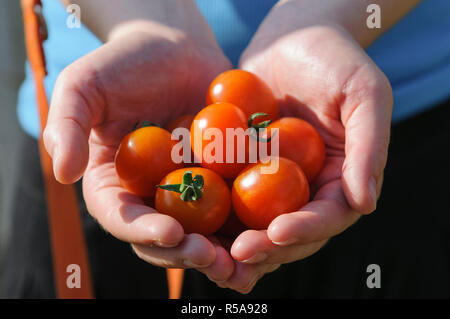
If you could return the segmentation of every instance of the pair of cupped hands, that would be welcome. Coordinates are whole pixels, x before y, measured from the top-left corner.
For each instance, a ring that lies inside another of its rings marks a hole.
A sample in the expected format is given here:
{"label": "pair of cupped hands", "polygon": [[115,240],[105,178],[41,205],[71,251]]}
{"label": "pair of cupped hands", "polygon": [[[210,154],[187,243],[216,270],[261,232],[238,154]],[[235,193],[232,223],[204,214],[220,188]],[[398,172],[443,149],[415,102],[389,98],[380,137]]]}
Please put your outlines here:
{"label": "pair of cupped hands", "polygon": [[53,160],[55,177],[62,183],[72,183],[83,177],[83,194],[89,212],[105,230],[117,238],[130,243],[138,256],[151,264],[164,267],[195,268],[220,286],[244,293],[250,292],[261,277],[285,264],[305,258],[315,253],[332,237],[340,233],[356,222],[360,216],[374,211],[380,191],[387,154],[392,106],[392,91],[388,80],[349,33],[338,25],[327,24],[296,28],[295,21],[291,27],[280,28],[276,12],[266,19],[241,57],[239,68],[253,72],[266,82],[279,100],[280,116],[293,116],[305,119],[316,127],[326,144],[326,163],[321,173],[312,184],[312,200],[299,211],[287,213],[276,218],[265,231],[248,230],[240,234],[229,247],[224,247],[217,238],[184,233],[182,226],[173,218],[159,213],[145,204],[142,199],[121,187],[114,167],[114,157],[121,139],[141,120],[164,124],[182,114],[195,114],[205,106],[205,94],[212,79],[232,66],[219,47],[210,29],[186,32],[165,25],[145,29],[136,24],[117,32],[101,47],[70,65],[60,74],[53,93],[48,121],[43,138],[47,149]]}

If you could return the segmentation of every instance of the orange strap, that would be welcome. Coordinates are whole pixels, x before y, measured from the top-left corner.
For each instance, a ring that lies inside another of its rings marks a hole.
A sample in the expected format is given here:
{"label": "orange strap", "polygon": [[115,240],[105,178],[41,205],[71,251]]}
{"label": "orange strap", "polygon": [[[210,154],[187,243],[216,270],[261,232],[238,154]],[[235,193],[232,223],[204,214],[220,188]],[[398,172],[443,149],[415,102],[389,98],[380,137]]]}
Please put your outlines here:
{"label": "orange strap", "polygon": [[169,299],[180,299],[181,297],[183,281],[184,273],[184,269],[177,269],[173,268],[173,269],[168,268],[166,271],[168,284],[169,294]]}
{"label": "orange strap", "polygon": [[[45,184],[50,234],[52,250],[56,293],[58,298],[93,298],[93,291],[86,247],[81,221],[76,192],[73,185],[63,185],[57,182],[53,174],[52,161],[43,144],[42,138],[39,138],[39,148],[41,160],[41,165]],[[25,38],[28,60],[32,69],[36,88],[37,102],[41,125],[41,133],[45,127],[48,113],[48,103],[45,91],[44,80],[46,75],[45,56],[42,44],[46,37],[45,22],[42,15],[42,5],[41,0],[21,0],[23,14]],[[181,295],[184,271],[183,269],[167,269],[167,276],[170,299],[179,299]],[[67,267],[74,264],[79,266],[81,278],[79,289],[67,284],[75,278],[70,275],[75,270]]]}
{"label": "orange strap", "polygon": [[[76,192],[73,185],[63,185],[57,182],[53,174],[52,161],[45,149],[41,137],[39,141],[39,148],[47,202],[50,236],[53,259],[53,265],[55,277],[55,288],[57,297],[65,299],[74,298],[93,298],[92,285],[90,275],[90,271]],[[42,16],[42,5],[40,0],[21,0],[23,14],[25,38],[28,60],[32,69],[36,88],[37,102],[40,117],[41,131],[45,128],[48,111],[48,103],[44,86],[44,80],[46,73],[44,53],[42,45],[44,38],[44,28]]]}

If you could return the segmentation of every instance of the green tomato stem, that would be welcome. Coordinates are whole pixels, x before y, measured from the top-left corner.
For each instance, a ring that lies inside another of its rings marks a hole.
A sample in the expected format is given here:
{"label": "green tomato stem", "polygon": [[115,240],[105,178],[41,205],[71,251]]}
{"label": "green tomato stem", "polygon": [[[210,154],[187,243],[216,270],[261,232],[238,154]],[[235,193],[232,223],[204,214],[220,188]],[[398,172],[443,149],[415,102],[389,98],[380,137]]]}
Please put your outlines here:
{"label": "green tomato stem", "polygon": [[156,185],[160,188],[166,190],[175,192],[180,194],[180,198],[184,201],[191,201],[198,200],[202,197],[203,193],[204,180],[201,175],[197,175],[194,177],[192,177],[192,171],[186,171],[183,176],[182,184]]}
{"label": "green tomato stem", "polygon": [[254,140],[255,138],[257,142],[269,143],[273,137],[274,135],[270,136],[267,140],[266,138],[261,138],[259,132],[260,130],[268,127],[272,122],[272,120],[268,120],[261,122],[257,124],[253,124],[254,120],[259,117],[267,116],[268,114],[267,113],[257,112],[258,113],[253,113],[250,117],[248,121],[248,127],[250,128],[254,128],[256,132],[255,136],[254,134],[250,135]]}

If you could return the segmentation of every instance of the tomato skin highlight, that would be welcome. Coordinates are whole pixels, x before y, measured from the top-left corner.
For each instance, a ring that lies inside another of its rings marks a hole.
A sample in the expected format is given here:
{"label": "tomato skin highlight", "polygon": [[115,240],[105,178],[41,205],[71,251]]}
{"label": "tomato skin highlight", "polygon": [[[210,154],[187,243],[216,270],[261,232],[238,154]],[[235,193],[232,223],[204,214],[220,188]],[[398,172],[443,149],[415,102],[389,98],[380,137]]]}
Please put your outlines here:
{"label": "tomato skin highlight", "polygon": [[272,143],[269,143],[268,154],[284,157],[292,160],[300,166],[310,182],[319,174],[324,164],[326,155],[326,149],[322,138],[316,129],[309,123],[301,119],[293,117],[285,117],[273,122],[268,126],[266,135],[263,134],[263,137],[271,136],[274,128],[278,128],[279,140],[279,154],[271,154]]}
{"label": "tomato skin highlight", "polygon": [[[190,132],[191,134],[191,146],[195,157],[200,163],[202,167],[210,169],[227,179],[236,177],[246,166],[248,161],[248,149],[249,139],[247,134],[240,139],[234,136],[235,139],[227,138],[227,129],[241,129],[244,133],[248,128],[248,121],[243,111],[235,105],[228,103],[215,103],[204,108],[197,114],[192,124]],[[206,138],[205,134],[210,128],[222,134],[222,140],[217,142],[222,149],[223,157],[217,159],[223,162],[211,161],[215,158],[208,158],[209,153],[204,150],[213,146],[216,141],[213,137],[212,140]],[[226,156],[227,150],[232,149],[234,156],[232,161],[227,162]],[[238,152],[243,152],[244,157],[242,162],[239,163]],[[201,147],[196,146],[201,144]]]}
{"label": "tomato skin highlight", "polygon": [[119,179],[121,185],[127,190],[141,197],[150,197],[155,195],[156,191],[156,187],[163,177],[171,171],[184,167],[182,163],[178,164],[173,162],[171,156],[172,147],[177,143],[171,140],[171,134],[167,131],[161,128],[154,126],[140,128],[126,135],[121,142],[115,156],[115,166]]}
{"label": "tomato skin highlight", "polygon": [[229,188],[223,179],[217,174],[211,170],[199,167],[193,167],[179,169],[172,172],[162,179],[160,185],[179,184],[182,182],[183,176],[186,171],[192,171],[193,176],[200,174],[204,179],[203,195],[200,199],[191,201],[183,201],[180,197],[179,193],[158,188],[156,192],[155,201],[155,207],[158,212],[168,215],[174,218],[183,226],[185,233],[196,233],[204,235],[210,235],[216,232],[225,222],[229,215],[231,204],[231,197]]}
{"label": "tomato skin highlight", "polygon": [[297,211],[309,201],[309,185],[306,177],[301,168],[294,162],[288,159],[280,157],[278,169],[274,174],[261,174],[261,168],[270,166],[270,163],[258,163],[250,165],[235,179],[232,189],[232,204],[237,216],[241,222],[251,229],[260,230],[267,229],[272,220],[282,214]]}
{"label": "tomato skin highlight", "polygon": [[225,72],[216,77],[210,85],[207,93],[206,100],[207,105],[218,102],[225,102],[233,104],[237,106],[243,110],[247,118],[253,114],[261,112],[268,114],[268,116],[259,118],[255,121],[256,124],[269,119],[274,121],[278,116],[279,108],[278,103],[272,91],[268,85],[256,75],[250,72],[237,69],[233,69]]}

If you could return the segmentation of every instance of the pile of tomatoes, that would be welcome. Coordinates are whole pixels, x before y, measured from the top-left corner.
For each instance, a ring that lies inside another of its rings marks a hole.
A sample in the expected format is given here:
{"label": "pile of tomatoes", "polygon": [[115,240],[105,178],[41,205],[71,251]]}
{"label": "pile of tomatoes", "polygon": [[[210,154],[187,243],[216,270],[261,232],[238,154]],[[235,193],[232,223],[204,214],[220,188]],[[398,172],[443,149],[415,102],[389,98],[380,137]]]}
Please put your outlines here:
{"label": "pile of tomatoes", "polygon": [[[278,118],[278,103],[268,85],[251,72],[240,70],[230,70],[219,75],[211,84],[207,93],[206,106],[198,114],[185,115],[171,122],[164,128],[154,125],[140,127],[125,136],[116,153],[115,166],[121,185],[129,191],[151,202],[158,212],[172,216],[181,223],[186,233],[196,233],[207,235],[218,233],[227,236],[235,236],[246,229],[266,229],[273,219],[281,214],[297,211],[309,201],[310,195],[309,186],[322,169],[325,159],[325,145],[320,135],[314,127],[302,119],[291,117]],[[179,128],[188,129],[189,154],[183,154],[186,161],[176,161],[173,157],[173,150],[179,141],[172,132]],[[227,129],[255,133],[244,135],[243,139],[227,134]],[[221,133],[222,139],[212,138],[209,128]],[[252,161],[250,156],[254,150],[251,145],[256,146],[256,159]],[[258,151],[263,146],[267,151],[263,157]],[[206,157],[207,151],[214,155],[214,161]]]}

